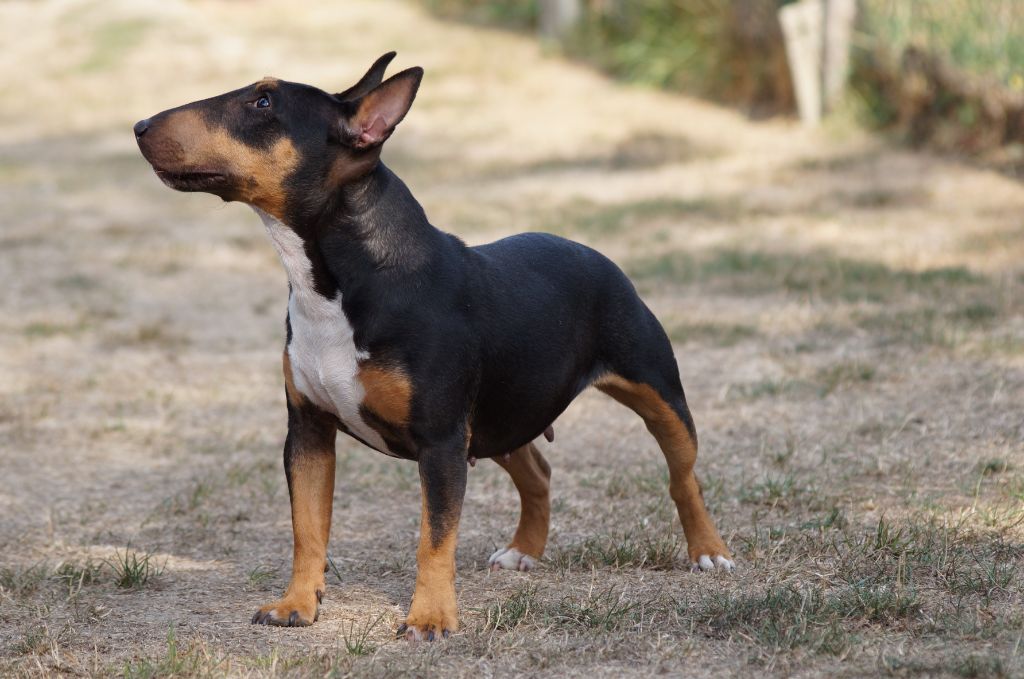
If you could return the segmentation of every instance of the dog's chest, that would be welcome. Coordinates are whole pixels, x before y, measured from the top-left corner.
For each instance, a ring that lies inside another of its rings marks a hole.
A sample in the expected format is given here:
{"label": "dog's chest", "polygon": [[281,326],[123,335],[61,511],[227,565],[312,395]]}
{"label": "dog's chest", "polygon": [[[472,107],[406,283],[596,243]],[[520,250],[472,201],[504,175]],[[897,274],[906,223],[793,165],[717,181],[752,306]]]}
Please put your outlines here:
{"label": "dog's chest", "polygon": [[291,336],[287,349],[295,388],[317,406],[337,416],[350,432],[377,450],[391,454],[379,433],[366,424],[360,413],[360,407],[365,397],[365,388],[359,378],[360,364],[370,358],[369,354],[358,349],[354,341],[354,331],[343,310],[340,293],[333,300],[318,293],[313,285],[312,264],[306,254],[303,241],[294,231],[271,216],[259,211],[287,272],[291,288],[288,307]]}

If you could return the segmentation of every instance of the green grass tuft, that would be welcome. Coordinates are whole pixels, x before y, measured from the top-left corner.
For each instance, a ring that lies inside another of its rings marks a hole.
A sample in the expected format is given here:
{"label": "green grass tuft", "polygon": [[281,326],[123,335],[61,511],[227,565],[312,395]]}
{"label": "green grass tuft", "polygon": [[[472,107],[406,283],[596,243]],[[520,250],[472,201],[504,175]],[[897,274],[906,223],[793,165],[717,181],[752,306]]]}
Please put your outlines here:
{"label": "green grass tuft", "polygon": [[342,626],[342,635],[343,643],[347,653],[351,656],[362,656],[372,654],[378,648],[370,642],[370,637],[373,631],[385,618],[386,613],[383,612],[373,620],[368,622],[364,625],[357,627],[355,621],[350,621],[347,626]]}
{"label": "green grass tuft", "polygon": [[272,568],[266,567],[261,565],[257,565],[248,572],[248,581],[250,586],[256,588],[261,588],[270,581],[277,575],[277,570]]}
{"label": "green grass tuft", "polygon": [[46,564],[41,561],[26,567],[6,567],[0,568],[0,591],[7,592],[14,596],[23,596],[35,592],[48,576],[49,570]]}
{"label": "green grass tuft", "polygon": [[165,565],[157,565],[151,552],[146,552],[142,554],[132,550],[129,543],[123,552],[116,549],[114,559],[105,562],[112,570],[115,576],[115,583],[119,587],[128,589],[142,587],[148,584],[152,578],[161,576]]}
{"label": "green grass tuft", "polygon": [[492,604],[485,610],[485,629],[500,631],[511,631],[530,619],[539,607],[537,600],[538,588],[533,584],[528,584],[514,592],[506,599]]}
{"label": "green grass tuft", "polygon": [[121,674],[126,679],[155,679],[167,677],[210,677],[227,675],[230,666],[226,658],[215,658],[201,645],[192,645],[184,650],[180,649],[173,626],[168,629],[166,640],[166,650],[162,658],[154,659],[145,658],[126,662],[122,668]]}

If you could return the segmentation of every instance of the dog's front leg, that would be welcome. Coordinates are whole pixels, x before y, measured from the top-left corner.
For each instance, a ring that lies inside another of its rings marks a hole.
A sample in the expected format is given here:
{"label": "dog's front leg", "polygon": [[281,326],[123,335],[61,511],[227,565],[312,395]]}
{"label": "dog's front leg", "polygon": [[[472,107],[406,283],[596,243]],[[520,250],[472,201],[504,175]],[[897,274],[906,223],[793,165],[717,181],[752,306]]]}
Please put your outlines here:
{"label": "dog's front leg", "polygon": [[467,466],[464,438],[448,445],[421,450],[419,461],[422,501],[420,539],[417,554],[417,576],[415,590],[407,619],[397,632],[410,640],[432,640],[445,637],[458,629],[458,615],[455,588],[455,557],[457,533],[466,486]]}
{"label": "dog's front leg", "polygon": [[292,578],[283,598],[260,608],[253,617],[252,623],[286,626],[308,626],[317,620],[325,586],[324,574],[331,521],[335,473],[335,443],[337,428],[330,416],[303,398],[291,384],[289,367],[286,357],[285,368],[288,391],[288,431],[284,452],[284,463],[290,498],[294,542]]}

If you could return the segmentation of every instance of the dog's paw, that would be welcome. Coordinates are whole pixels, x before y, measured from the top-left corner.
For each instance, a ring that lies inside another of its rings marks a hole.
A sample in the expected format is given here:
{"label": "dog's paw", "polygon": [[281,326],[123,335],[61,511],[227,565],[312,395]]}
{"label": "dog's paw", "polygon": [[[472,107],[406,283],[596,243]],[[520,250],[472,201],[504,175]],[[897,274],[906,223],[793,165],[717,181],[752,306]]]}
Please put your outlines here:
{"label": "dog's paw", "polygon": [[692,561],[690,567],[691,572],[696,572],[718,570],[729,572],[735,570],[735,562],[731,559],[721,554],[712,555],[706,554],[700,554],[697,558]]}
{"label": "dog's paw", "polygon": [[318,590],[315,595],[305,596],[289,595],[282,599],[261,607],[253,616],[251,622],[253,624],[292,627],[302,627],[311,625],[319,619],[319,605],[323,596],[323,592]]}
{"label": "dog's paw", "polygon": [[398,627],[396,636],[400,639],[404,638],[408,641],[433,641],[441,639],[447,639],[452,634],[453,630],[446,627],[439,628],[433,625],[412,625],[404,623]]}
{"label": "dog's paw", "polygon": [[458,624],[457,613],[451,612],[439,611],[428,615],[418,615],[411,612],[405,622],[397,629],[397,638],[404,638],[409,641],[434,641],[448,638],[453,633],[458,630]]}
{"label": "dog's paw", "polygon": [[525,554],[513,547],[499,548],[489,557],[488,562],[490,570],[495,571],[502,569],[520,571],[529,571],[534,569],[538,563],[535,558]]}

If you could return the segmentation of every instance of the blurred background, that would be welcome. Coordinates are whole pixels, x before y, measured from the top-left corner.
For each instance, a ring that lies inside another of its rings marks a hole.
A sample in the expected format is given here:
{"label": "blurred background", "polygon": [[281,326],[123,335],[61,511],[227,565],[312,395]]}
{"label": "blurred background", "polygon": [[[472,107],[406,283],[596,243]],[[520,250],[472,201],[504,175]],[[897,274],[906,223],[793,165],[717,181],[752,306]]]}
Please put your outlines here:
{"label": "blurred background", "polygon": [[975,2],[968,0],[660,0],[536,0],[530,1],[426,0],[426,5],[441,16],[537,33],[549,46],[623,80],[696,95],[733,106],[755,118],[796,114],[794,87],[779,11],[787,5],[810,6],[827,22],[830,13],[853,31],[844,41],[849,60],[848,87],[831,101],[833,113],[866,128],[891,132],[910,143],[988,159],[1014,171],[1022,158],[1024,82],[1024,5],[1014,0]]}
{"label": "blurred background", "polygon": [[[686,673],[691,676],[1018,676],[1024,627],[1024,192],[1019,179],[1024,131],[1024,4],[1011,0],[877,0],[829,4],[744,0],[415,1],[5,0],[0,7],[0,446],[0,675],[160,676],[614,676]],[[353,83],[379,55],[394,48],[394,71],[418,64],[427,70],[419,96],[382,155],[423,204],[433,223],[475,244],[526,230],[549,231],[590,244],[619,262],[668,329],[700,435],[704,497],[742,567],[738,576],[691,576],[681,561],[682,542],[660,454],[639,419],[599,394],[584,393],[555,424],[552,535],[543,567],[535,574],[487,574],[485,557],[509,539],[519,513],[516,492],[496,464],[473,468],[457,558],[464,631],[444,646],[412,648],[390,640],[412,593],[419,503],[417,470],[341,439],[329,590],[320,621],[310,630],[253,629],[248,617],[288,583],[291,533],[280,455],[286,428],[280,360],[288,283],[252,210],[205,195],[173,193],[161,184],[135,148],[131,124],[158,111],[274,76],[337,91]],[[850,6],[841,60],[808,25]],[[838,89],[828,87],[828,63],[844,65]]]}

